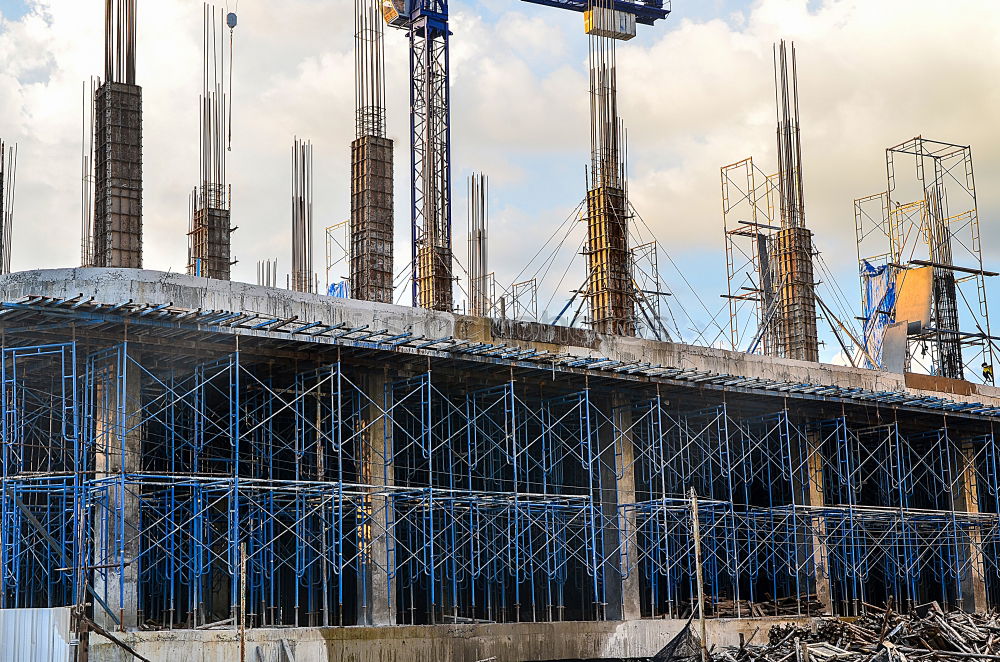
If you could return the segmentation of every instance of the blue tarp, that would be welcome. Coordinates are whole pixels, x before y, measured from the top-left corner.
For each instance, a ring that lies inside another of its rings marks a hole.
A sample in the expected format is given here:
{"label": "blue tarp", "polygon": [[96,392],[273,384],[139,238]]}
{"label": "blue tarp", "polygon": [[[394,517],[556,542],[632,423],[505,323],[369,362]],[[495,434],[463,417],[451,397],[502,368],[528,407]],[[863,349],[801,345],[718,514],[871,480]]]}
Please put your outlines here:
{"label": "blue tarp", "polygon": [[349,298],[349,294],[348,281],[342,281],[330,284],[327,292],[328,296],[340,298]]}
{"label": "blue tarp", "polygon": [[887,265],[874,265],[862,259],[861,272],[864,294],[863,308],[865,349],[872,358],[878,361],[879,365],[873,365],[866,357],[865,366],[872,369],[882,368],[882,346],[885,329],[894,322],[894,313],[897,295],[896,288],[895,270]]}

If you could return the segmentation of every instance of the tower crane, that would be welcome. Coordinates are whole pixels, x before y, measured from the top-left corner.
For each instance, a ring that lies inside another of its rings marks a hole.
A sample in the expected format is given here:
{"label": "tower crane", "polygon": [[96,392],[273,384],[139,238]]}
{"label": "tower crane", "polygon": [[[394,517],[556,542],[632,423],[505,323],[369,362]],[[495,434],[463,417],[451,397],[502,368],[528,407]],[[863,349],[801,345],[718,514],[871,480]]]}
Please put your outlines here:
{"label": "tower crane", "polygon": [[[449,43],[450,37],[448,0],[381,0],[383,17],[388,25],[408,31],[410,50],[411,221],[413,270],[412,285],[413,304],[424,308],[452,311],[451,162],[450,136]],[[587,32],[626,41],[636,35],[636,24],[653,25],[670,14],[669,0],[608,0],[602,9],[590,0],[523,0],[532,3],[584,13]],[[605,12],[601,20],[595,20],[594,12]]]}

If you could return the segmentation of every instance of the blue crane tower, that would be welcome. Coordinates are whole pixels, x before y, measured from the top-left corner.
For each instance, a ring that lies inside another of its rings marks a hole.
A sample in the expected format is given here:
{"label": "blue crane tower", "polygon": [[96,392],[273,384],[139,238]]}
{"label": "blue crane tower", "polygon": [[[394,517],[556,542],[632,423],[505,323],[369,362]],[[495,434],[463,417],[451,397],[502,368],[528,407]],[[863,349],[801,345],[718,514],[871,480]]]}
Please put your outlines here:
{"label": "blue crane tower", "polygon": [[[413,286],[413,305],[430,309],[449,311],[453,309],[452,278],[450,106],[448,0],[382,0],[383,18],[391,26],[407,30],[410,44],[411,200]],[[625,40],[635,35],[635,24],[653,25],[656,21],[666,18],[670,11],[664,0],[647,0],[640,2],[608,0],[604,10],[619,28],[606,36]],[[595,23],[590,19],[596,3],[586,0],[524,0],[532,3],[585,13],[589,33]]]}

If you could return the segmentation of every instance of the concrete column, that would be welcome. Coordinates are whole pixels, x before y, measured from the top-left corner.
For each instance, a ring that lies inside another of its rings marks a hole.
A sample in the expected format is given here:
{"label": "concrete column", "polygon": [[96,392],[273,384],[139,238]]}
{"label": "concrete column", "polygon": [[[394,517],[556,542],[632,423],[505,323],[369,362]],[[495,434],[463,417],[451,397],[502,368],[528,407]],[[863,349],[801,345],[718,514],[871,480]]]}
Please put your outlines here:
{"label": "concrete column", "polygon": [[142,268],[142,89],[137,85],[108,81],[97,90],[95,98],[95,214],[93,232],[93,266],[108,267]]}
{"label": "concrete column", "polygon": [[622,620],[637,620],[641,618],[641,603],[638,561],[639,557],[635,509],[631,509],[625,513],[621,513],[621,507],[634,505],[636,501],[635,460],[632,426],[634,421],[631,409],[623,406],[627,402],[622,398],[616,398],[618,410],[616,418],[619,431],[618,440],[619,445],[617,494],[620,520],[626,537],[622,538],[623,551],[627,551],[629,567],[624,568],[626,575],[623,579],[622,595],[623,605]]}
{"label": "concrete column", "polygon": [[[972,528],[969,533],[969,539],[963,551],[969,569],[961,575],[960,584],[962,596],[962,608],[968,612],[985,613],[989,608],[986,592],[984,560],[982,552],[982,532],[977,528]],[[954,490],[955,498],[955,510],[975,515],[979,514],[978,478],[975,463],[975,447],[968,440],[958,443],[957,462],[957,483]]]}
{"label": "concrete column", "polygon": [[807,516],[811,525],[810,530],[813,564],[815,569],[814,586],[818,601],[822,604],[823,614],[833,614],[830,582],[829,561],[825,518],[819,511],[825,507],[822,445],[823,441],[822,434],[816,430],[812,430],[806,434],[806,456],[805,460],[806,483],[803,487]]}
{"label": "concrete column", "polygon": [[96,387],[96,438],[99,446],[95,449],[96,480],[119,479],[108,491],[107,511],[94,513],[95,565],[100,566],[93,570],[93,590],[106,604],[107,609],[98,603],[94,605],[95,621],[107,629],[134,629],[139,625],[138,560],[140,552],[140,511],[139,486],[128,477],[139,472],[142,441],[141,371],[138,365],[127,360],[123,351],[123,364],[116,375],[109,375],[108,380],[99,382]]}
{"label": "concrete column", "polygon": [[604,518],[605,526],[602,536],[604,550],[605,619],[618,621],[641,618],[641,608],[638,572],[622,574],[623,556],[626,546],[634,559],[636,541],[634,511],[624,516],[619,506],[635,503],[635,484],[633,466],[634,453],[631,431],[632,418],[631,411],[625,410],[626,398],[616,395],[606,402],[606,411],[614,425],[603,420],[598,432],[601,488],[601,511]]}
{"label": "concrete column", "polygon": [[362,479],[369,487],[365,506],[371,510],[372,525],[367,532],[368,539],[366,559],[368,571],[359,590],[359,598],[363,594],[367,596],[367,605],[358,599],[358,625],[394,625],[396,621],[395,588],[387,570],[389,542],[389,500],[386,490],[394,485],[394,471],[390,460],[392,453],[392,431],[389,418],[385,413],[388,407],[385,387],[389,381],[386,371],[373,370],[365,379],[366,395],[370,398],[365,419],[367,429],[362,438]]}

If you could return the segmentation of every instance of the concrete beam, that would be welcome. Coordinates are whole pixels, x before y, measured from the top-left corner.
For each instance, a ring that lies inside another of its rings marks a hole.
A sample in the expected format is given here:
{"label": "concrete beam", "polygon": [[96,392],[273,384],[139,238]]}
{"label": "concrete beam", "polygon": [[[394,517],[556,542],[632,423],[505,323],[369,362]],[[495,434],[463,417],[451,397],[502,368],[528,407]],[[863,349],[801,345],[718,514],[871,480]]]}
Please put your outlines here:
{"label": "concrete beam", "polygon": [[[356,327],[366,324],[399,332],[409,331],[428,338],[455,337],[586,356],[601,356],[620,361],[640,361],[746,377],[887,391],[942,395],[926,388],[907,388],[905,376],[871,370],[752,355],[720,349],[615,336],[533,323],[513,323],[382,303],[343,299],[235,282],[214,280],[181,274],[135,269],[78,268],[29,271],[0,276],[0,295],[7,302],[29,294],[65,298],[81,294],[102,301],[132,301],[157,304],[172,303],[179,307],[257,312],[283,319],[295,317],[335,324],[340,322]],[[948,393],[943,396],[958,402],[977,402],[1000,405],[1000,388],[974,384],[969,393]]]}

